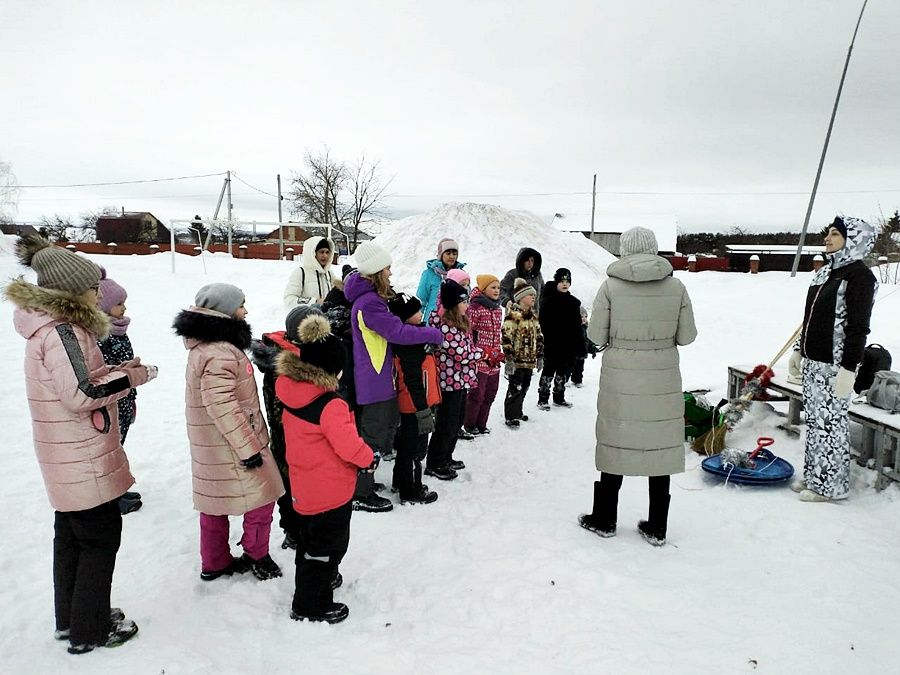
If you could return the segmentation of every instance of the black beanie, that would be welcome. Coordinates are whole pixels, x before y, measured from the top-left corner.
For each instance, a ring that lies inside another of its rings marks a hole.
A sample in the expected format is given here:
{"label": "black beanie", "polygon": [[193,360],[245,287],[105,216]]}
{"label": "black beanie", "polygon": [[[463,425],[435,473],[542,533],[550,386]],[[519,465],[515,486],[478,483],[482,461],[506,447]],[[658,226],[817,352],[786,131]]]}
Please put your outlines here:
{"label": "black beanie", "polygon": [[285,328],[287,340],[297,341],[297,332],[299,324],[306,318],[312,314],[324,315],[318,308],[311,305],[299,305],[291,309],[287,315],[285,321]]}
{"label": "black beanie", "polygon": [[465,288],[453,280],[448,279],[441,284],[440,289],[440,298],[442,307],[448,310],[453,308],[463,302],[468,302],[469,296]]}
{"label": "black beanie", "polygon": [[834,221],[830,224],[829,228],[835,228],[841,233],[842,237],[846,240],[847,236],[847,229],[846,225],[841,217],[837,216]]}
{"label": "black beanie", "polygon": [[331,251],[331,244],[327,238],[322,238],[318,243],[315,248],[315,252],[324,249]]}
{"label": "black beanie", "polygon": [[297,329],[297,338],[292,341],[300,347],[300,359],[308,365],[319,368],[331,375],[338,375],[344,368],[345,353],[344,348],[339,338],[332,333],[330,324],[327,318],[320,313],[309,313],[300,323]]}
{"label": "black beanie", "polygon": [[417,297],[407,295],[403,293],[398,293],[387,302],[390,312],[405,322],[423,308],[420,301]]}
{"label": "black beanie", "polygon": [[350,264],[344,264],[342,267],[342,280],[346,279],[347,276],[355,270]]}
{"label": "black beanie", "polygon": [[570,270],[563,268],[558,268],[554,274],[553,279],[558,283],[564,281],[572,282],[572,276]]}

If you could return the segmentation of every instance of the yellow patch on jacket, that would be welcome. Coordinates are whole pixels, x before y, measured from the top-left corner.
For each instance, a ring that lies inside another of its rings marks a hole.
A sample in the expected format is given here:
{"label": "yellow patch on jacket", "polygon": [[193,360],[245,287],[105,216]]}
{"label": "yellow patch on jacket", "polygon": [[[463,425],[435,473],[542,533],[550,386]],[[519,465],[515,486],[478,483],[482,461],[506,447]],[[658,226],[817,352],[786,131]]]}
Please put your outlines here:
{"label": "yellow patch on jacket", "polygon": [[358,310],[357,316],[358,320],[358,324],[368,354],[374,370],[379,375],[384,367],[388,343],[382,336],[367,327],[363,318],[363,314],[362,310]]}

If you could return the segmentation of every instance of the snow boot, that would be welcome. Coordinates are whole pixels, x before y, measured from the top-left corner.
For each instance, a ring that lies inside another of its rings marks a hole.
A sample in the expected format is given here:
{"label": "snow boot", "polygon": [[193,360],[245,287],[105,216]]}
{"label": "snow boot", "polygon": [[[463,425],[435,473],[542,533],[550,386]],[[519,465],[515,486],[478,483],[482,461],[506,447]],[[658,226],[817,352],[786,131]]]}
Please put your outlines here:
{"label": "snow boot", "polygon": [[565,401],[565,393],[566,377],[563,375],[556,375],[553,379],[553,405],[560,407],[572,407],[572,403]]}
{"label": "snow boot", "polygon": [[[125,619],[125,615],[121,608],[115,607],[110,608],[110,621],[112,625]],[[57,640],[67,640],[70,635],[70,629],[66,628],[67,629],[61,629],[54,631],[54,638]]]}
{"label": "snow boot", "polygon": [[126,493],[117,500],[118,506],[121,514],[123,515],[137,511],[143,506],[140,496],[136,498],[127,497],[130,494],[138,494],[136,493]]}
{"label": "snow boot", "polygon": [[661,546],[666,543],[667,525],[667,518],[671,496],[667,494],[662,496],[651,497],[648,520],[639,522],[638,529],[643,538],[649,543],[654,546]]}
{"label": "snow boot", "polygon": [[491,433],[491,432],[490,428],[484,427],[482,428],[478,428],[477,431],[479,435],[486,435]]}
{"label": "snow boot", "polygon": [[371,494],[365,497],[354,497],[352,507],[353,510],[370,512],[387,512],[393,510],[393,505],[390,500],[380,496],[373,491]]}
{"label": "snow boot", "polygon": [[112,648],[120,646],[132,638],[138,631],[138,627],[136,623],[131,620],[123,619],[112,623],[107,637],[104,642],[97,644],[72,644],[67,649],[68,653],[76,655],[90,652],[97,646]]}
{"label": "snow boot", "polygon": [[461,440],[467,440],[472,441],[475,437],[475,435],[464,427],[460,427],[459,432],[458,430],[457,438]]}
{"label": "snow boot", "polygon": [[796,493],[800,493],[807,489],[806,483],[802,478],[798,478],[791,482],[790,486],[791,490]]}
{"label": "snow boot", "polygon": [[454,471],[459,471],[465,469],[466,467],[465,463],[460,460],[452,459],[448,461],[447,466]]}
{"label": "snow boot", "polygon": [[435,467],[426,467],[424,471],[425,475],[432,476],[440,480],[448,481],[456,479],[459,476],[457,472],[445,464]]}
{"label": "snow boot", "polygon": [[268,553],[256,561],[244,552],[242,558],[255,577],[260,580],[267,580],[283,576],[281,569]]}
{"label": "snow boot", "polygon": [[616,535],[616,526],[602,525],[593,520],[591,514],[583,514],[579,516],[579,523],[581,527],[598,535],[604,538],[609,538]]}
{"label": "snow boot", "polygon": [[520,426],[520,421],[517,419],[512,419],[510,420],[506,420],[505,423],[506,426],[512,429],[518,429]]}
{"label": "snow boot", "polygon": [[582,527],[605,538],[615,536],[616,532],[618,492],[620,484],[612,482],[606,483],[594,480],[593,493],[592,513],[579,516],[579,522]]}
{"label": "snow boot", "polygon": [[234,558],[231,563],[224,568],[220,570],[209,571],[203,570],[200,576],[203,581],[211,581],[223,576],[231,576],[234,574],[243,574],[250,570],[243,557],[240,558]]}
{"label": "snow boot", "polygon": [[519,421],[526,421],[526,423],[529,419],[528,415],[523,414],[519,419]]}
{"label": "snow boot", "polygon": [[550,393],[554,378],[550,376],[542,376],[539,378],[538,389],[538,408],[542,410],[548,410],[550,409],[549,405]]}
{"label": "snow boot", "polygon": [[343,583],[343,578],[340,572],[336,572],[333,578],[331,583],[331,587],[332,591],[333,591],[341,587]]}
{"label": "snow boot", "polygon": [[438,495],[436,492],[429,490],[427,486],[421,485],[413,494],[407,495],[400,494],[400,498],[401,504],[429,504],[434,502],[438,499]]}
{"label": "snow boot", "polygon": [[799,493],[799,497],[800,501],[809,502],[827,502],[832,501],[832,499],[818,493],[813,490],[806,488]]}
{"label": "snow boot", "polygon": [[289,549],[296,550],[297,546],[297,542],[291,534],[286,532],[284,539],[281,545],[281,549],[285,550]]}
{"label": "snow boot", "polygon": [[312,615],[303,615],[293,611],[290,614],[291,619],[297,621],[326,622],[330,624],[335,624],[344,621],[349,615],[349,608],[345,604],[332,602],[328,609],[320,614]]}

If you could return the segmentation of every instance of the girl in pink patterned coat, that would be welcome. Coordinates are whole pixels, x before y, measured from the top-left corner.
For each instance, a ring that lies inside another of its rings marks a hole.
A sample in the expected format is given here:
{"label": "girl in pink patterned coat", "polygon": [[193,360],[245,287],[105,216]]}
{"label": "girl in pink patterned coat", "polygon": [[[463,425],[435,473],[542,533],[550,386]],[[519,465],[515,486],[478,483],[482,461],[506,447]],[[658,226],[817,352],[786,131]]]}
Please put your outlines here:
{"label": "girl in pink patterned coat", "polygon": [[469,320],[465,313],[468,307],[468,292],[453,280],[447,280],[440,286],[440,299],[444,310],[437,323],[445,338],[437,353],[439,382],[442,392],[442,401],[435,418],[435,430],[429,444],[425,473],[442,480],[451,480],[457,477],[457,471],[465,468],[464,463],[453,459],[453,453],[463,421],[467,391],[477,385],[477,363],[482,357],[482,351],[474,346]]}
{"label": "girl in pink patterned coat", "polygon": [[503,319],[503,311],[499,302],[500,290],[499,278],[490,274],[481,274],[476,277],[477,287],[472,293],[467,312],[476,347],[482,350],[484,357],[477,362],[477,385],[467,397],[464,430],[470,434],[476,435],[490,433],[487,424],[491,406],[496,397],[500,378],[500,365],[504,359],[501,349],[501,330]]}

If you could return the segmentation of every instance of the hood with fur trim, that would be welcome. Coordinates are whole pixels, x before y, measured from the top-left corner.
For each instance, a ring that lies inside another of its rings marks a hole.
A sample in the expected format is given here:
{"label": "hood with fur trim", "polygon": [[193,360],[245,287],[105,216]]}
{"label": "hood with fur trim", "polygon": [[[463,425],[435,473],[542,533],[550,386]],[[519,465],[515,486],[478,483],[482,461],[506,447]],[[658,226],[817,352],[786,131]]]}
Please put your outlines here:
{"label": "hood with fur trim", "polygon": [[14,317],[15,330],[26,339],[30,338],[39,328],[51,321],[61,321],[82,327],[95,335],[102,340],[108,336],[110,328],[110,318],[97,307],[93,307],[85,303],[76,296],[68,292],[40,287],[26,281],[21,277],[9,283],[3,290],[4,297],[18,307]]}
{"label": "hood with fur trim", "polygon": [[236,319],[214,311],[195,307],[180,311],[173,323],[174,332],[184,339],[186,349],[190,349],[200,343],[228,342],[244,352],[251,347],[252,339],[251,326],[244,320]]}
{"label": "hood with fur trim", "polygon": [[298,382],[306,382],[326,391],[337,391],[339,383],[338,377],[330,374],[320,368],[303,361],[299,355],[289,351],[282,351],[276,358],[276,373]]}

